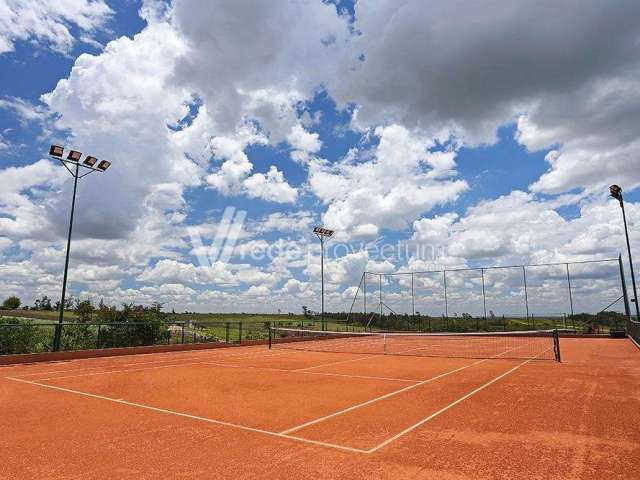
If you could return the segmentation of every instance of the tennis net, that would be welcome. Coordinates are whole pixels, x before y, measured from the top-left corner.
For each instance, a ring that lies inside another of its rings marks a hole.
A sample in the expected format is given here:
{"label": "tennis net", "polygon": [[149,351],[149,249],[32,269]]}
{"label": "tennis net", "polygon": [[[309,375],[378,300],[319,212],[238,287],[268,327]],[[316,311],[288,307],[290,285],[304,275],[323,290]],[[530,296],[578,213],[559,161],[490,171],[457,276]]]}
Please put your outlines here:
{"label": "tennis net", "polygon": [[561,361],[559,338],[557,330],[510,332],[434,333],[393,333],[371,332],[341,332],[286,328],[269,328],[269,348],[325,352],[369,354],[462,358],[496,358],[550,360]]}

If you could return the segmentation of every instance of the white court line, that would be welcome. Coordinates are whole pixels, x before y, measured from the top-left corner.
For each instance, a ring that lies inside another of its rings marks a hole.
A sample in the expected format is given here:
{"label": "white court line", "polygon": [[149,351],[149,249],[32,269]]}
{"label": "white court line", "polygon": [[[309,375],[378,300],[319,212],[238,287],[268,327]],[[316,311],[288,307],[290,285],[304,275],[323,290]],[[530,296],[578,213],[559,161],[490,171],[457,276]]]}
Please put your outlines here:
{"label": "white court line", "polygon": [[125,364],[105,365],[75,369],[57,370],[52,370],[16,375],[12,375],[13,378],[23,378],[31,376],[45,375],[62,373],[77,372],[85,372],[89,370],[92,370],[108,368],[117,368],[144,365],[152,365],[171,362],[175,362],[193,359],[196,357],[191,358],[182,358],[170,360],[162,360],[147,362],[123,363]]}
{"label": "white court line", "polygon": [[292,370],[299,372],[303,372],[314,369],[323,367],[346,363],[369,359],[378,357],[380,355],[366,355],[368,356],[358,357],[358,358],[339,361],[322,364],[304,368]]}
{"label": "white court line", "polygon": [[[301,442],[335,449],[344,451],[367,454],[371,454],[386,446],[451,408],[503,378],[533,360],[528,359],[513,368],[474,390],[437,412],[370,449],[366,450],[335,444],[307,439],[302,437],[294,436],[284,432],[274,432],[207,418],[126,401],[122,399],[115,399],[108,397],[51,385],[43,384],[28,380],[10,377],[5,378],[14,381],[60,391],[103,400],[172,415],[238,429]],[[438,378],[489,360],[485,359],[420,383],[402,390],[405,391]]]}
{"label": "white court line", "polygon": [[[84,377],[117,373],[123,373],[168,368],[177,368],[196,365],[206,365],[208,362],[201,360],[198,361],[172,364],[168,365],[158,365],[150,367],[132,368],[116,370],[111,370],[96,372],[86,372],[72,375],[54,376],[39,378],[36,380],[40,381]],[[240,359],[257,357],[259,355],[245,356],[238,356]],[[15,379],[20,378],[16,376],[11,377],[4,377]],[[42,372],[43,376],[51,372]],[[270,355],[261,355],[262,357]],[[227,356],[222,358],[228,358]],[[278,354],[271,354],[276,355]]]}
{"label": "white court line", "polygon": [[[149,367],[115,370],[96,372],[82,373],[74,375],[53,376],[41,378],[38,378],[37,381],[55,380],[73,378],[85,377],[118,373],[138,372],[139,371],[151,370],[167,368],[173,368],[187,366],[199,365],[203,363],[199,361],[197,362],[193,362],[171,365],[162,365]],[[4,377],[11,380],[24,380],[17,377]]]}
{"label": "white court line", "polygon": [[[164,365],[157,365],[148,367],[134,368],[130,368],[115,370],[110,370],[95,372],[85,372],[72,375],[65,375],[61,376],[57,375],[53,376],[47,376],[36,379],[39,381],[63,379],[84,377],[102,375],[117,373],[124,373],[167,368],[177,368],[198,365],[216,365],[225,366],[229,364],[210,362],[203,360],[199,360],[197,361]],[[278,355],[282,355],[291,352],[274,353],[270,354],[266,353],[262,355],[233,355],[237,359],[241,359],[260,357],[270,357]],[[13,376],[4,378],[18,379],[18,376]],[[217,357],[224,360],[231,356]],[[52,372],[41,372],[42,375],[46,375]],[[283,371],[288,371],[295,372],[295,370],[287,370],[283,369]],[[73,372],[78,370],[69,370]]]}
{"label": "white court line", "polygon": [[[416,384],[404,388],[353,406],[326,416],[313,420],[301,425],[296,426],[281,432],[281,433],[286,434],[291,433],[323,421],[343,414],[379,401],[413,389],[470,367],[496,358],[520,347],[516,347],[489,358],[480,360],[459,368],[422,381]],[[541,355],[547,351],[538,354]]]}
{"label": "white court line", "polygon": [[304,443],[327,447],[339,450],[358,453],[368,453],[364,450],[341,445],[307,439],[300,437],[288,435],[252,427],[227,422],[165,409],[127,401],[80,391],[36,382],[17,378],[7,377],[6,378],[14,381],[83,396],[143,409],[209,423],[262,434],[270,436],[292,440]]}
{"label": "white court line", "polygon": [[467,365],[444,373],[403,388],[355,405],[347,408],[302,424],[280,432],[282,434],[288,434],[329,419],[349,412],[391,397],[410,390],[463,370],[475,365],[488,361],[489,359],[483,359]]}
{"label": "white court line", "polygon": [[386,377],[373,376],[359,375],[343,374],[323,372],[313,372],[298,370],[256,366],[248,365],[239,365],[211,362],[201,362],[205,364],[224,367],[237,368],[245,368],[265,371],[284,372],[297,374],[339,377],[378,380],[402,382],[407,383],[416,383],[422,381],[417,379],[406,379]]}
{"label": "white court line", "polygon": [[[237,349],[261,351],[266,345],[241,345],[213,346],[217,343],[211,343],[212,347],[200,349],[142,353],[132,353],[124,355],[111,355],[98,357],[67,359],[43,362],[37,362],[6,365],[0,365],[0,368],[36,367],[45,363],[54,365],[102,361],[112,359],[125,359],[128,357],[137,358],[153,356],[160,358],[166,358],[166,360],[159,360],[151,362],[137,362],[130,364],[106,364],[103,362],[97,366],[71,370],[84,370],[100,368],[117,367],[126,365],[130,365],[189,359],[197,359],[200,355],[211,354],[220,354],[229,352]],[[41,373],[46,373],[63,372],[60,370],[48,370],[50,371],[18,375],[21,377],[29,375],[37,375]],[[250,353],[245,351],[241,354],[231,355],[211,355],[217,357],[221,356],[228,357]]]}
{"label": "white court line", "polygon": [[[201,360],[202,356],[182,356],[177,358],[172,358],[160,359],[148,362],[121,363],[111,364],[102,364],[97,366],[74,369],[58,370],[50,370],[25,374],[13,375],[14,378],[23,378],[29,376],[46,375],[54,373],[81,372],[89,370],[93,370],[103,368],[116,368],[141,365],[156,364],[160,364],[170,362],[178,362],[186,360]],[[253,352],[255,351],[238,353],[231,355],[210,355],[214,359],[239,358],[250,357],[267,356],[280,355],[284,353],[270,353],[266,349],[263,354],[262,351]],[[189,365],[194,363],[184,363],[182,364],[177,364],[174,366]],[[119,357],[100,357],[103,358],[121,358]],[[76,359],[79,360],[86,360],[84,359]]]}
{"label": "white court line", "polygon": [[[16,378],[43,374],[56,373],[64,373],[72,371],[76,371],[93,370],[101,368],[114,368],[126,366],[131,366],[185,360],[195,359],[199,357],[179,356],[175,354],[181,353],[186,354],[199,353],[200,351],[193,352],[184,350],[186,351],[166,352],[157,352],[145,354],[114,355],[110,356],[61,360],[47,363],[64,364],[72,364],[89,361],[99,361],[107,359],[120,359],[125,360],[129,357],[144,357],[152,355],[155,356],[163,355],[156,360],[148,362],[135,362],[131,363],[109,362],[102,362],[95,366],[76,368],[78,369],[54,370],[49,370],[32,373],[14,375]],[[11,366],[20,367],[35,367],[41,365],[41,363],[23,364],[17,364]],[[219,347],[211,350],[226,350],[230,347]],[[168,358],[168,354],[172,354],[175,358]]]}
{"label": "white court line", "polygon": [[502,374],[468,393],[462,397],[446,406],[440,410],[436,412],[404,430],[367,451],[370,454],[375,452],[386,446],[429,421],[438,416],[484,389],[493,384],[535,359],[533,358],[524,361]]}

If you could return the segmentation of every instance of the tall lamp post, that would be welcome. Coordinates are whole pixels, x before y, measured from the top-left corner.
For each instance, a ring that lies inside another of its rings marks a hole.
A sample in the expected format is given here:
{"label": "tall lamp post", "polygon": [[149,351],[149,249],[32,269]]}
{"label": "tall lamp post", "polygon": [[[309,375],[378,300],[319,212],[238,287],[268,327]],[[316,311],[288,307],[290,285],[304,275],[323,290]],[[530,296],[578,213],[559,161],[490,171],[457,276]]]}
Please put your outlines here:
{"label": "tall lamp post", "polygon": [[638,303],[638,299],[633,265],[631,251],[629,236],[623,199],[622,190],[618,185],[610,185],[610,196],[618,200],[621,206],[628,252],[633,290],[634,297],[631,301],[635,304],[636,318],[640,322],[640,307]]}
{"label": "tall lamp post", "polygon": [[74,179],[74,184],[68,234],[66,252],[61,298],[59,308],[59,319],[55,330],[53,346],[53,351],[59,351],[60,347],[62,329],[64,318],[64,313],[70,251],[74,215],[78,180],[94,172],[104,172],[110,167],[111,163],[105,160],[100,161],[95,157],[87,155],[81,163],[82,153],[72,149],[64,159],[64,148],[57,145],[51,145],[49,155],[53,159],[57,160],[67,169]]}
{"label": "tall lamp post", "polygon": [[325,320],[324,315],[325,315],[324,298],[324,242],[325,238],[330,238],[335,232],[332,230],[321,227],[315,227],[312,232],[319,238],[321,246],[321,327],[323,331],[326,330]]}

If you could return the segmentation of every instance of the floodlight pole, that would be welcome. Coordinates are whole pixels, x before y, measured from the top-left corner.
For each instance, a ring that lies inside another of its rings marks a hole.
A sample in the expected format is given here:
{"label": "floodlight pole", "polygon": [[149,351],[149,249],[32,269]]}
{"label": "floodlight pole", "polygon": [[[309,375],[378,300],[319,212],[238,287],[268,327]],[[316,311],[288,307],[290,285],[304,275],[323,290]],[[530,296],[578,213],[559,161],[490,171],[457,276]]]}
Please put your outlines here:
{"label": "floodlight pole", "polygon": [[319,235],[321,246],[321,328],[324,332],[326,330],[325,321],[325,316],[324,293],[324,236]]}
{"label": "floodlight pole", "polygon": [[59,311],[58,325],[56,326],[54,340],[53,350],[57,352],[60,348],[61,334],[64,317],[64,313],[67,281],[68,275],[68,270],[70,255],[71,240],[73,225],[74,215],[79,174],[79,165],[76,164],[73,174],[74,180],[74,184],[70,217],[67,242],[66,251],[62,290]]}
{"label": "floodlight pole", "polygon": [[[66,249],[65,262],[63,277],[63,282],[59,310],[58,324],[56,325],[53,344],[53,351],[59,351],[61,342],[61,337],[64,319],[64,313],[68,272],[73,225],[77,192],[78,180],[94,172],[105,172],[109,167],[111,162],[103,161],[95,169],[94,165],[98,162],[95,157],[87,156],[83,164],[80,165],[81,153],[73,150],[65,160],[63,157],[64,148],[57,146],[51,146],[50,153],[50,157],[60,162],[74,178],[74,183],[70,216]],[[80,167],[89,170],[80,175]]]}
{"label": "floodlight pole", "polygon": [[326,330],[325,314],[324,297],[324,239],[332,236],[335,231],[320,227],[315,227],[313,231],[315,235],[319,238],[321,246],[321,328],[323,331]]}
{"label": "floodlight pole", "polygon": [[635,304],[636,316],[636,320],[640,322],[640,307],[638,303],[638,299],[632,257],[630,243],[623,197],[621,188],[615,184],[610,187],[610,195],[618,200],[621,207],[623,219],[626,241],[629,259],[634,298],[633,303]]}

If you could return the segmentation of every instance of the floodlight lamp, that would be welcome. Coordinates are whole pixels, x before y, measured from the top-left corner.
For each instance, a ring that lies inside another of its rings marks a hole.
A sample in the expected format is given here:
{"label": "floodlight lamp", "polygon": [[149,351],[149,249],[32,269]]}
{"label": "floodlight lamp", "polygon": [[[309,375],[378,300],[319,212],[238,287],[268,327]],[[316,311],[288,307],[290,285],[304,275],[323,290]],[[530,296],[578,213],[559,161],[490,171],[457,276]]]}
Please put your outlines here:
{"label": "floodlight lamp", "polygon": [[64,152],[64,151],[63,147],[56,145],[51,145],[50,148],[49,155],[57,157],[62,157]]}
{"label": "floodlight lamp", "polygon": [[91,156],[87,156],[84,161],[83,164],[89,167],[93,167],[97,162],[98,161],[96,157]]}
{"label": "floodlight lamp", "polygon": [[622,196],[622,188],[615,184],[610,186],[610,196],[616,199],[621,200]]}
{"label": "floodlight lamp", "polygon": [[111,166],[111,162],[104,160],[102,160],[98,165],[98,169],[104,172],[105,171]]}
{"label": "floodlight lamp", "polygon": [[316,235],[323,237],[331,237],[334,233],[334,231],[323,227],[315,227],[313,231]]}
{"label": "floodlight lamp", "polygon": [[82,155],[82,153],[78,151],[72,150],[68,153],[67,159],[72,161],[74,162],[78,162],[80,159]]}

